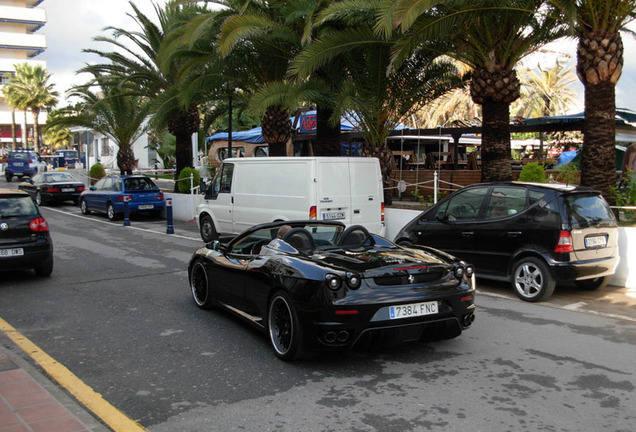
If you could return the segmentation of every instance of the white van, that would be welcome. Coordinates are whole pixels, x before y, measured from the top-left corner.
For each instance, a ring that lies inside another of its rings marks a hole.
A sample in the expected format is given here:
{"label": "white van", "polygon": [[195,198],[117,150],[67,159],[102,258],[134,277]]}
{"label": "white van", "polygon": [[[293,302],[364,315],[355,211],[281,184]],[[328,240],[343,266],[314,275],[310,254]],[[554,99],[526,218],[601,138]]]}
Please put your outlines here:
{"label": "white van", "polygon": [[349,157],[269,157],[265,158],[230,158],[225,160],[207,189],[204,202],[197,207],[197,222],[204,242],[212,241],[220,234],[237,234],[256,224],[282,220],[303,220],[312,219],[341,221],[347,225],[361,224],[371,232],[381,235],[385,234],[383,191],[379,162],[377,158]]}

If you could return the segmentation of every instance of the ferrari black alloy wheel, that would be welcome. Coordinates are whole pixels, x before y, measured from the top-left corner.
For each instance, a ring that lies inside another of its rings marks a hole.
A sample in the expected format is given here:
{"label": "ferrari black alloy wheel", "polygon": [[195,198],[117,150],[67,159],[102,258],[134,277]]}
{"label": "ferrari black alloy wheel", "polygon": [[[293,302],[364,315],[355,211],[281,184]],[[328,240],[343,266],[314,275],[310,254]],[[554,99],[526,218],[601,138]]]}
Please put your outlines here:
{"label": "ferrari black alloy wheel", "polygon": [[210,309],[213,305],[213,300],[209,289],[207,273],[203,262],[200,260],[195,262],[191,270],[190,281],[191,290],[193,298],[197,306],[202,309]]}
{"label": "ferrari black alloy wheel", "polygon": [[286,293],[281,291],[275,294],[270,302],[268,317],[268,329],[271,344],[277,356],[283,360],[292,360],[300,358],[302,354],[302,346],[300,324],[292,303],[289,297]]}

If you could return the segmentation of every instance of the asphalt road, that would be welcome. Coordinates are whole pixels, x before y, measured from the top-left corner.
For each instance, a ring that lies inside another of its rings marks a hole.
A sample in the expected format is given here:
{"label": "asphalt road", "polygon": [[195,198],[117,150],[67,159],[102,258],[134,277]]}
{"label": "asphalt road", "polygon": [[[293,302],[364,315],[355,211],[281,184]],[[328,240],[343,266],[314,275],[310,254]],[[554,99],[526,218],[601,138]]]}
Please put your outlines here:
{"label": "asphalt road", "polygon": [[636,417],[636,306],[624,288],[611,287],[598,293],[585,293],[561,287],[550,301],[538,304],[524,303],[513,297],[505,285],[479,283],[477,319],[473,326],[453,341],[409,345],[381,352],[349,352],[291,364],[280,361],[271,353],[266,337],[223,311],[201,311],[192,304],[185,269],[192,252],[202,245],[193,226],[176,226],[176,235],[165,235],[165,221],[136,219],[128,229],[99,215],[81,216],[78,209],[69,205],[42,209],[50,225],[55,245],[55,269],[51,279],[38,279],[30,272],[2,273],[0,280],[0,316],[126,414],[153,432],[192,431],[516,431],[633,431]]}

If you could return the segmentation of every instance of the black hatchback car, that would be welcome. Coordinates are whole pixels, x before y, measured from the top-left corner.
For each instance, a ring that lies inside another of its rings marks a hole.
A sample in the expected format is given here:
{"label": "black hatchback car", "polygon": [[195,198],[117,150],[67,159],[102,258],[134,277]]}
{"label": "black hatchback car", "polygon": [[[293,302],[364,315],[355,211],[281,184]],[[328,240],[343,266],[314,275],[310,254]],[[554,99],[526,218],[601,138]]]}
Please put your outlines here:
{"label": "black hatchback car", "polygon": [[395,241],[400,244],[410,243],[430,246],[445,251],[475,265],[477,277],[511,282],[514,291],[521,300],[534,302],[547,298],[553,293],[556,284],[574,284],[583,289],[595,289],[605,286],[613,274],[619,261],[617,241],[618,229],[616,220],[610,208],[599,192],[586,187],[535,183],[503,182],[472,185],[453,193],[408,223],[396,236]]}
{"label": "black hatchback car", "polygon": [[49,231],[48,223],[40,213],[38,208],[28,194],[22,191],[0,189],[0,270],[34,269],[36,275],[45,277],[50,276],[53,270],[53,245]]}

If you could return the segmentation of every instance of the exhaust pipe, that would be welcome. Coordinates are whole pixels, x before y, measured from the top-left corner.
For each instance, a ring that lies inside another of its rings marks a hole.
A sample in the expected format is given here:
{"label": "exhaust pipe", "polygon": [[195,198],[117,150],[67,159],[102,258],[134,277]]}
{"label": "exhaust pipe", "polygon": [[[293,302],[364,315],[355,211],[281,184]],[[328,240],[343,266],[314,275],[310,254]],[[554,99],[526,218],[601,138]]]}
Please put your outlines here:
{"label": "exhaust pipe", "polygon": [[336,341],[337,337],[336,333],[331,331],[324,334],[324,338],[325,342],[329,343],[333,343]]}
{"label": "exhaust pipe", "polygon": [[465,327],[469,327],[474,321],[475,319],[475,315],[471,313],[471,314],[464,315],[462,319],[462,322]]}
{"label": "exhaust pipe", "polygon": [[344,331],[340,331],[337,335],[337,340],[340,342],[345,342],[347,341],[349,337],[349,333],[348,332],[343,330]]}

